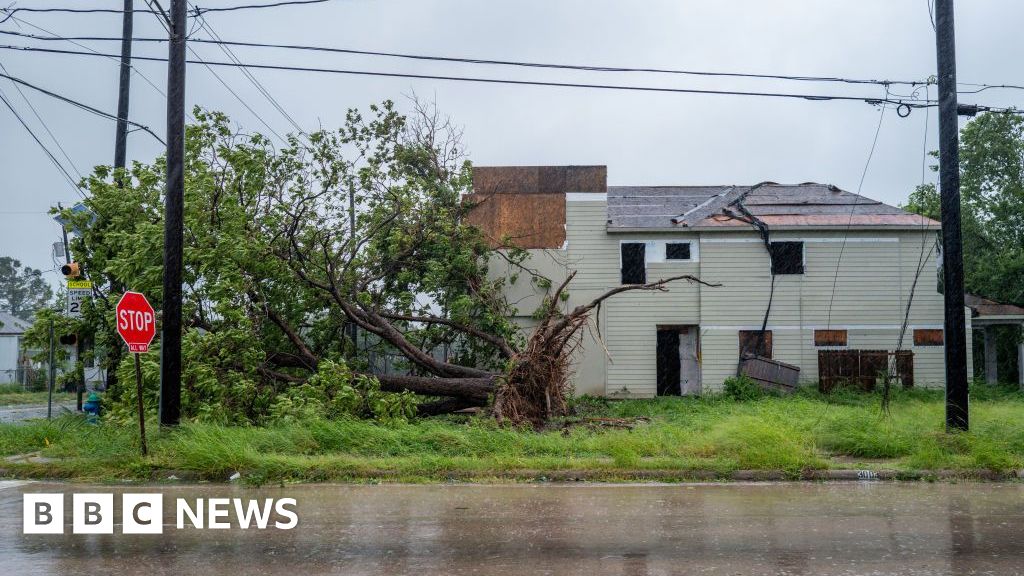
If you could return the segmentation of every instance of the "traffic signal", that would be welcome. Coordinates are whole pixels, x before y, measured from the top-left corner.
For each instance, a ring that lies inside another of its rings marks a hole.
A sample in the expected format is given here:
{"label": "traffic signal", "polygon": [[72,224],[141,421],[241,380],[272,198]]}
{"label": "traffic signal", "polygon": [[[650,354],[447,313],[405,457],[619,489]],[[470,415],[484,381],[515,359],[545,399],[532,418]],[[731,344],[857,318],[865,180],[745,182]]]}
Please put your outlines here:
{"label": "traffic signal", "polygon": [[78,340],[77,334],[72,333],[67,334],[63,334],[59,336],[58,340],[61,345],[69,346],[77,344]]}
{"label": "traffic signal", "polygon": [[81,274],[80,265],[76,262],[70,262],[61,266],[61,272],[67,279],[78,278]]}

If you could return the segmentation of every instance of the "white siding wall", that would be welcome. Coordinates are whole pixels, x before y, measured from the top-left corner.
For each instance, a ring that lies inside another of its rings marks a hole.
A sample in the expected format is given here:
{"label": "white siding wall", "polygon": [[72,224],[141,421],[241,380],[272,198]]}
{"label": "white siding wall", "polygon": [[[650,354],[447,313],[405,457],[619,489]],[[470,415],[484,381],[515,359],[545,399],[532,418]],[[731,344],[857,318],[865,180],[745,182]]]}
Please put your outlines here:
{"label": "white siding wall", "polygon": [[[575,306],[620,283],[620,242],[647,242],[648,282],[686,273],[721,286],[701,286],[680,281],[672,283],[667,292],[632,292],[613,297],[602,307],[599,325],[610,359],[594,339],[587,335],[575,380],[578,392],[625,397],[654,396],[656,389],[656,331],[658,325],[699,325],[703,385],[706,392],[720,389],[725,378],[735,374],[738,357],[738,330],[759,329],[769,300],[771,278],[768,255],[759,235],[753,229],[734,232],[608,233],[605,201],[568,200],[565,250],[532,251],[531,265],[562,280],[568,269],[577,270],[566,307]],[[894,350],[924,241],[924,262],[911,307],[909,327],[902,346],[915,352],[915,378],[918,386],[941,386],[944,380],[943,347],[913,347],[913,328],[941,328],[943,306],[935,275],[934,231],[777,231],[770,236],[775,241],[796,240],[805,242],[805,274],[777,276],[768,327],[773,333],[774,358],[800,366],[802,382],[816,382],[818,349],[813,342],[813,329],[847,329],[849,348]],[[656,261],[665,241],[692,241],[693,262]],[[520,303],[521,317],[531,314],[543,293],[527,283],[527,289],[517,285],[509,294]]]}

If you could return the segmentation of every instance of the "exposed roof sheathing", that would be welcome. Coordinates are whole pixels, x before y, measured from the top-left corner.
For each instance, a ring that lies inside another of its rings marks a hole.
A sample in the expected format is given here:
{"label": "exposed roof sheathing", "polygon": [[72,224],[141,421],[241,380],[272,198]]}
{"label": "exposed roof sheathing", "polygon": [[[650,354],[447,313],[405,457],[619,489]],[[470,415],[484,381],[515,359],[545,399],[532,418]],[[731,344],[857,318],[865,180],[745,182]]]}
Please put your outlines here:
{"label": "exposed roof sheathing", "polygon": [[683,186],[648,187],[614,186],[608,188],[608,231],[642,229],[735,228],[749,227],[749,223],[730,217],[725,210],[738,201],[751,213],[770,226],[812,226],[816,227],[855,226],[939,226],[938,222],[865,197],[827,185],[812,183],[789,185],[767,183],[757,186]]}

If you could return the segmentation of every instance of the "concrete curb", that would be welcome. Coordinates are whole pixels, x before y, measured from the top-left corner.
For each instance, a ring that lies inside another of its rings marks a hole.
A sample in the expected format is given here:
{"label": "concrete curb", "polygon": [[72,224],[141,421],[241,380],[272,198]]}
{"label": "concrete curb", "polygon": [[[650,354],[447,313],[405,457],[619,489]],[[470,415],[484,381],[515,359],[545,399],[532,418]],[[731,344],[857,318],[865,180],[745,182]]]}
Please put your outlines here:
{"label": "concrete curb", "polygon": [[[1024,469],[1002,472],[983,469],[969,470],[918,470],[914,471],[854,469],[804,470],[797,474],[779,470],[740,470],[728,472],[709,470],[554,470],[548,471],[523,469],[504,471],[456,471],[425,473],[422,477],[442,482],[471,482],[485,480],[568,483],[579,482],[779,482],[783,481],[832,482],[958,481],[1009,482],[1024,480]],[[62,474],[59,469],[48,469],[38,463],[29,471],[17,462],[12,462],[13,466],[0,469],[0,478],[70,481],[74,479]],[[146,482],[165,483],[230,482],[230,478],[215,478],[191,471],[166,469],[154,471]],[[359,482],[369,480],[394,480],[417,475],[397,470],[378,469],[360,471],[323,478],[323,482]],[[248,474],[244,470],[239,472],[243,482]],[[267,479],[271,484],[277,480]]]}

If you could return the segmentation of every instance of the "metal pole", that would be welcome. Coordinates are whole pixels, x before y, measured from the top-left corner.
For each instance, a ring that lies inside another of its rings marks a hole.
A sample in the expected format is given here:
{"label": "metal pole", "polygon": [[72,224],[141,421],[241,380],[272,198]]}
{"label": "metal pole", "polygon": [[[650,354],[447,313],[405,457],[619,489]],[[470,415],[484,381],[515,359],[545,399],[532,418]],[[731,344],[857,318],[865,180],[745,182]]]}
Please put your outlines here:
{"label": "metal pole", "polygon": [[141,452],[144,457],[148,454],[145,429],[145,418],[143,400],[143,392],[140,359],[139,353],[135,353],[134,358],[136,381],[136,388],[140,432]]}
{"label": "metal pole", "polygon": [[49,349],[48,372],[48,392],[47,415],[48,420],[52,418],[52,402],[55,383],[54,350],[54,325],[52,317],[49,323]]}
{"label": "metal pole", "polygon": [[[114,168],[125,168],[126,162],[127,119],[129,114],[129,109],[133,20],[133,0],[124,0],[122,37],[117,118],[114,155]],[[119,177],[117,183],[120,188],[121,182]]]}
{"label": "metal pole", "polygon": [[953,0],[936,0],[935,8],[939,107],[940,182],[945,314],[944,332],[946,381],[946,430],[968,430],[969,426],[964,299],[958,140],[958,108],[956,87],[955,39],[953,9]]}
{"label": "metal pole", "polygon": [[170,9],[171,25],[168,64],[167,132],[167,168],[165,206],[165,231],[161,353],[161,369],[159,414],[161,426],[176,426],[180,420],[181,362],[183,211],[184,207],[184,135],[186,20],[187,0],[171,0]]}

